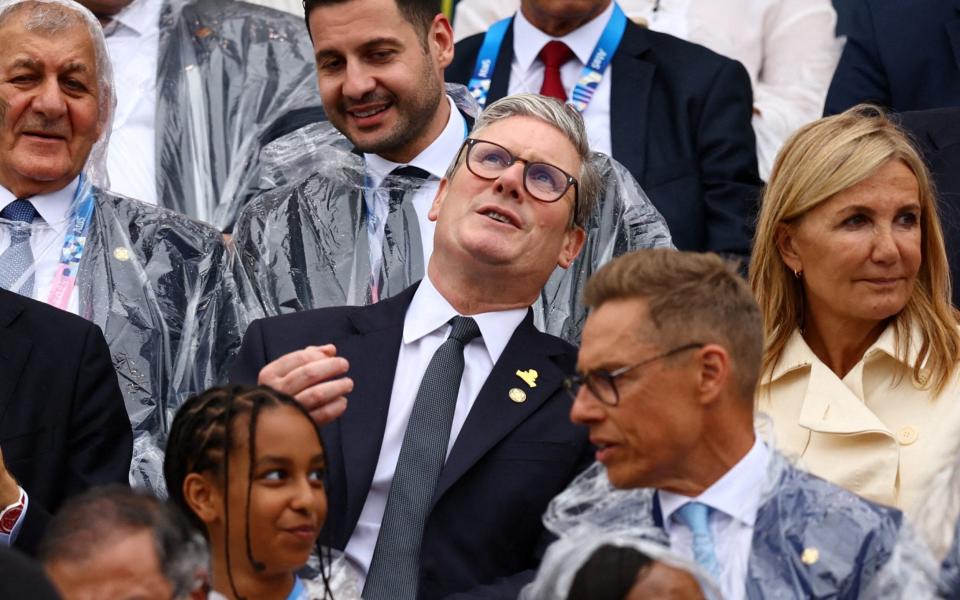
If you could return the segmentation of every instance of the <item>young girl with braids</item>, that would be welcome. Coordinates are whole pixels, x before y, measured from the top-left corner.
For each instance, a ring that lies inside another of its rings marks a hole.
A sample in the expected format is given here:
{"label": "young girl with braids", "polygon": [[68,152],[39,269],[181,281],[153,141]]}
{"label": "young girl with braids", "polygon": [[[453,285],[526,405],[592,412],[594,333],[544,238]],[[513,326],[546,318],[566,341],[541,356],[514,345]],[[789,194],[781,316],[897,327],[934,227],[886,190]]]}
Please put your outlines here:
{"label": "young girl with braids", "polygon": [[171,500],[182,509],[208,539],[212,561],[212,586],[215,592],[233,600],[308,600],[332,598],[325,571],[318,583],[300,580],[295,573],[306,564],[327,515],[327,501],[323,485],[325,454],[319,430],[307,413],[293,398],[265,387],[240,386],[211,389],[187,401],[176,415],[170,433],[164,465],[164,471]]}

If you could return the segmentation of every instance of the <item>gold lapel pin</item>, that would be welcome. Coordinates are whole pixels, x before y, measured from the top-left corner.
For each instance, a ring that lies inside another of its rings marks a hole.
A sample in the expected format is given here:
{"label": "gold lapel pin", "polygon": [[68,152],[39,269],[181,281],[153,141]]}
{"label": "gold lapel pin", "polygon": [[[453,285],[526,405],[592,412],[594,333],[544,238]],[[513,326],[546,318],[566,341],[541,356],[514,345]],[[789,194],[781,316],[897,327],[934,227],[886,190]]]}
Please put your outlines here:
{"label": "gold lapel pin", "polygon": [[114,249],[113,254],[115,259],[119,261],[125,261],[129,260],[130,256],[129,252],[126,248],[122,247],[118,247]]}
{"label": "gold lapel pin", "polygon": [[518,388],[511,388],[508,393],[509,398],[515,403],[521,403],[525,402],[526,398],[526,393],[522,390]]}
{"label": "gold lapel pin", "polygon": [[538,372],[534,369],[529,369],[524,371],[522,370],[517,370],[515,374],[525,382],[529,387],[534,388],[536,387],[536,380],[538,376]]}
{"label": "gold lapel pin", "polygon": [[805,548],[801,556],[801,561],[806,565],[812,565],[819,561],[819,551],[815,548]]}

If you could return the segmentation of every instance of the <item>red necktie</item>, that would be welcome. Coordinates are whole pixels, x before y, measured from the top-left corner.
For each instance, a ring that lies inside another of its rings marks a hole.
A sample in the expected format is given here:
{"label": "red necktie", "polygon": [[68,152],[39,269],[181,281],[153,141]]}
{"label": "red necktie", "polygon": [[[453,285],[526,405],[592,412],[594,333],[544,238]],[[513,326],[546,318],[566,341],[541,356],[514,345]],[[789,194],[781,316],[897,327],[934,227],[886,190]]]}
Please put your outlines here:
{"label": "red necktie", "polygon": [[569,47],[561,41],[554,40],[547,43],[540,52],[539,56],[544,65],[544,76],[540,94],[552,97],[565,102],[567,97],[561,77],[560,68],[574,56]]}

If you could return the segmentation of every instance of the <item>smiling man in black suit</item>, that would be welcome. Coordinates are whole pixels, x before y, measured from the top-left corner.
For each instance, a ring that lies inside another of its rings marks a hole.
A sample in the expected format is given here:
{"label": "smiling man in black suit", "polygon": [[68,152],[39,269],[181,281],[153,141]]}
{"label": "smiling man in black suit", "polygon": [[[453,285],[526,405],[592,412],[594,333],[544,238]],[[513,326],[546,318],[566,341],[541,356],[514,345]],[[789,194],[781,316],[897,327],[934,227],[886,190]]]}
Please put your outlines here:
{"label": "smiling man in black suit", "polygon": [[575,362],[575,347],[535,329],[530,308],[555,267],[568,268],[585,240],[582,226],[597,196],[598,176],[587,159],[589,149],[582,120],[574,109],[542,96],[520,95],[492,104],[481,116],[443,180],[429,214],[437,228],[426,278],[398,295],[371,306],[321,309],[255,321],[246,334],[233,380],[270,385],[296,396],[322,425],[329,456],[327,534],[366,575],[364,599],[434,599],[469,593],[470,597],[515,597],[539,560],[547,538],[539,517],[551,498],[590,460],[585,432],[567,421],[571,403],[561,384]]}
{"label": "smiling man in black suit", "polygon": [[0,544],[13,546],[28,553],[34,552],[50,517],[67,498],[98,484],[127,482],[132,450],[132,432],[106,342],[99,328],[84,319],[0,288],[0,512]]}

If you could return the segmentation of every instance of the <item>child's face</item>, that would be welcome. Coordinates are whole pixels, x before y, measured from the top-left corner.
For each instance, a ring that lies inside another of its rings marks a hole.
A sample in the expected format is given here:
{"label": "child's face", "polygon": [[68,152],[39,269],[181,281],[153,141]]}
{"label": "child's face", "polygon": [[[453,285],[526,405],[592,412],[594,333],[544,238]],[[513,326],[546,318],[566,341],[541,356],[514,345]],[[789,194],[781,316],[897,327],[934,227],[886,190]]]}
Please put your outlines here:
{"label": "child's face", "polygon": [[[326,516],[327,501],[322,482],[325,459],[314,427],[302,413],[288,405],[263,410],[259,416],[256,428],[256,454],[250,491],[250,541],[254,560],[265,564],[265,573],[295,570],[306,563]],[[249,456],[248,444],[239,444],[230,454],[230,480],[229,489],[231,554],[234,565],[247,563],[244,536]],[[249,427],[247,419],[238,419],[235,423],[237,440],[245,438]]]}

